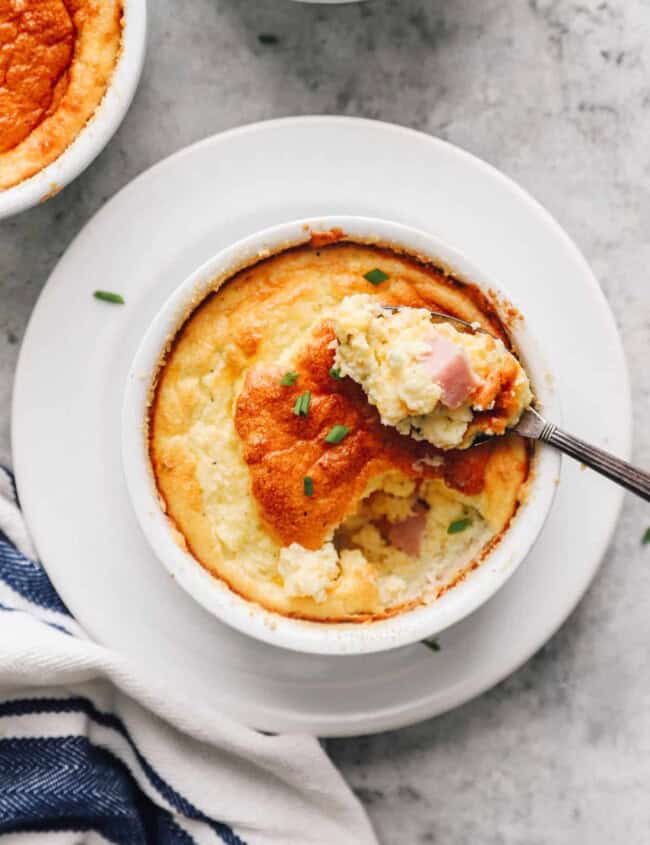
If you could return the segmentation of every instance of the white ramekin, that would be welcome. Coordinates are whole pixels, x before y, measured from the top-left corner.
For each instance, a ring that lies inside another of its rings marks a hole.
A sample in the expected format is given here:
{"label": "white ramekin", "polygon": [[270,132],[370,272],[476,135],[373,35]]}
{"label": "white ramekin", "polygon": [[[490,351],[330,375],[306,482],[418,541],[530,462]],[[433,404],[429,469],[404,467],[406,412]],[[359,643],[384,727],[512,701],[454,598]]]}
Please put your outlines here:
{"label": "white ramekin", "polygon": [[0,192],[0,219],[11,216],[45,201],[55,195],[82,172],[100,153],[118,128],[126,114],[135,93],[143,66],[146,48],[146,0],[123,0],[124,10],[123,14],[124,22],[121,52],[107,91],[93,116],[75,139],[57,159],[36,174],[13,187]]}
{"label": "white ramekin", "polygon": [[[155,554],[181,586],[206,609],[230,626],[268,643],[298,651],[325,654],[356,654],[387,650],[427,638],[456,623],[489,599],[516,570],[537,538],[550,508],[559,477],[560,455],[547,447],[537,449],[530,489],[503,538],[486,557],[481,566],[436,601],[385,620],[356,624],[321,623],[292,619],[264,609],[232,592],[224,582],[213,576],[177,544],[159,502],[149,462],[144,433],[150,391],[163,349],[185,316],[215,282],[263,256],[309,240],[313,231],[320,232],[338,228],[352,239],[397,246],[440,263],[481,288],[501,312],[510,301],[505,292],[461,254],[432,235],[399,224],[370,218],[339,216],[288,222],[248,237],[218,253],[183,282],[167,300],[148,329],[135,356],[127,379],[122,418],[122,442],[125,477],[137,518]],[[539,401],[551,419],[559,420],[559,409],[548,372],[528,328],[528,319],[535,315],[527,315],[511,333],[530,376]]]}

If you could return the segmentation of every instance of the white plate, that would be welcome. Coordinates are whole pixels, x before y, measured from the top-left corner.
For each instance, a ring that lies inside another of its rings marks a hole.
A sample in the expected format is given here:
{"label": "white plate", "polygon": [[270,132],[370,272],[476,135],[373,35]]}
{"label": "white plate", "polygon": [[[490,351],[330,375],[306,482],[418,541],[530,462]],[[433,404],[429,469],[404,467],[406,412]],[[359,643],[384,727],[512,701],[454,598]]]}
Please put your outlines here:
{"label": "white plate", "polygon": [[[556,374],[566,427],[626,458],[630,443],[630,399],[625,361],[610,310],[583,257],[551,217],[517,186],[483,162],[439,140],[400,127],[349,118],[314,117],[278,120],[230,131],[183,150],[143,174],[112,199],[83,230],[56,267],[33,314],[21,351],[14,394],[13,441],[19,492],[38,550],[58,590],[79,621],[100,641],[163,673],[176,687],[253,726],[270,731],[305,731],[325,736],[359,734],[402,726],[457,706],[501,680],[534,653],[568,616],[593,577],[614,527],[623,495],[617,487],[566,460],[552,513],[532,553],[505,587],[475,614],[442,635],[439,654],[417,645],[382,654],[353,657],[302,655],[265,645],[223,626],[185,595],[153,557],[132,514],[122,474],[120,454],[120,413],[126,372],[142,333],[170,291],[217,250],[250,232],[290,219],[336,213],[382,216],[436,233],[502,283],[525,313],[535,314],[536,333]],[[91,298],[94,288],[123,292],[127,306],[111,306]]]}

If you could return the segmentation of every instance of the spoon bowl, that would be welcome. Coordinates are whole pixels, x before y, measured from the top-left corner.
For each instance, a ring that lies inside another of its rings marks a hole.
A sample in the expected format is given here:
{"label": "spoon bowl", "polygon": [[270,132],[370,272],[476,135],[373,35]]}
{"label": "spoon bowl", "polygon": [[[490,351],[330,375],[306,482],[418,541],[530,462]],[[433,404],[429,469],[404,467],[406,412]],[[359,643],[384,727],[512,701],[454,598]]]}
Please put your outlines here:
{"label": "spoon bowl", "polygon": [[[441,312],[434,311],[429,309],[424,309],[429,311],[432,318],[439,322],[450,322],[456,325],[466,333],[483,333],[495,337],[491,332],[484,328],[477,322],[471,323],[460,318]],[[414,306],[402,306],[381,304],[382,309],[389,311],[393,313],[397,313],[408,308],[414,308]]]}
{"label": "spoon bowl", "polygon": [[[516,424],[509,429],[526,438],[546,443],[577,460],[644,499],[650,502],[650,474],[564,431],[553,423],[548,421],[531,405],[522,414]],[[431,317],[438,321],[451,323],[467,333],[483,333],[493,335],[477,323],[471,323],[460,318],[440,312],[429,310]],[[481,432],[474,439],[472,446],[504,434],[489,434]],[[381,305],[386,310],[395,313],[412,306]]]}

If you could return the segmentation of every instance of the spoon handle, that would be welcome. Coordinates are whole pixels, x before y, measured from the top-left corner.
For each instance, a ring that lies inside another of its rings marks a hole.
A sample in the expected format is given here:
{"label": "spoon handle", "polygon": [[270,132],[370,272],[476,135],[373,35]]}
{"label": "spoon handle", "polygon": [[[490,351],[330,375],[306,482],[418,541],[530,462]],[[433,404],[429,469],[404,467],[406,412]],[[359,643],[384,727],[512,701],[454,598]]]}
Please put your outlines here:
{"label": "spoon handle", "polygon": [[586,465],[644,499],[650,502],[650,473],[643,471],[620,459],[562,430],[552,423],[546,421],[538,435],[538,439],[549,444]]}

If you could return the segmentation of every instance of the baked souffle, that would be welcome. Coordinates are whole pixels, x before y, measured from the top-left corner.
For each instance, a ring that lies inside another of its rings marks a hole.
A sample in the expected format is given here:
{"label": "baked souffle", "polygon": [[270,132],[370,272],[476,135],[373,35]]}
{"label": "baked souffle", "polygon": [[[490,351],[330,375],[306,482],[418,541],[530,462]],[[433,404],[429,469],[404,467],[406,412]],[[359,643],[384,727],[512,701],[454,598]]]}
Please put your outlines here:
{"label": "baked souffle", "polygon": [[[176,538],[206,570],[245,598],[284,615],[325,622],[360,622],[380,619],[434,600],[477,567],[507,529],[525,493],[532,465],[530,449],[518,435],[506,432],[533,398],[529,381],[492,302],[475,286],[430,263],[392,249],[348,241],[314,237],[311,243],[284,250],[218,281],[189,314],[169,343],[157,372],[148,413],[147,442],[155,484]],[[461,334],[449,323],[432,323],[428,310],[446,313],[483,327],[489,334]],[[382,305],[405,306],[394,315]],[[475,444],[485,434],[504,435]]]}
{"label": "baked souffle", "polygon": [[58,158],[75,139],[94,115],[107,90],[121,50],[123,7],[121,0],[0,0],[0,190],[11,188],[39,172]]}

